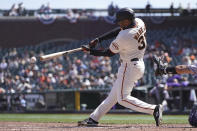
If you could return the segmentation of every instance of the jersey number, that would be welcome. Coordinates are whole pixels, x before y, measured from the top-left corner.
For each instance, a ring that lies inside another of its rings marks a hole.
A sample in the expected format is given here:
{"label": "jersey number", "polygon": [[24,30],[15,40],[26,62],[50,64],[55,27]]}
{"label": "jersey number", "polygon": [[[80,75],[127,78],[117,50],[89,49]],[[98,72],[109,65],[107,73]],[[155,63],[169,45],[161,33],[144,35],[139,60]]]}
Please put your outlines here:
{"label": "jersey number", "polygon": [[139,37],[138,42],[140,45],[139,47],[138,45],[138,49],[141,50],[145,48],[146,46],[145,40],[145,36],[143,35]]}

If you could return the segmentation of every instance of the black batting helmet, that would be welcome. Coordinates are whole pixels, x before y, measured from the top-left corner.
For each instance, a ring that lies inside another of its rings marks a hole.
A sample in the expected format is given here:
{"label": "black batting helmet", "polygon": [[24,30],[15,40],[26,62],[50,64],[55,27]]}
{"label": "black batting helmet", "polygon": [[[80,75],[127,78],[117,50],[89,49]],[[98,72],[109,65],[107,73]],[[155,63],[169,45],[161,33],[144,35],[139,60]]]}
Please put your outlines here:
{"label": "black batting helmet", "polygon": [[114,22],[117,23],[121,21],[122,20],[128,19],[132,21],[134,21],[135,17],[134,11],[130,8],[124,8],[120,9],[116,14],[116,17]]}

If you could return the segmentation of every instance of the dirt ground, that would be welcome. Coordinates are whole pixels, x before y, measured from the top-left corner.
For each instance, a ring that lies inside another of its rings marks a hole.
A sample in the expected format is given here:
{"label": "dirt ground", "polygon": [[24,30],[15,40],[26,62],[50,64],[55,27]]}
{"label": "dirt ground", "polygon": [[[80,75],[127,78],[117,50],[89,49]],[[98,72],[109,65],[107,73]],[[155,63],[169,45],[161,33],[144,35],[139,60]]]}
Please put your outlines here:
{"label": "dirt ground", "polygon": [[186,124],[185,125],[181,124],[165,124],[160,127],[156,127],[155,125],[149,124],[123,124],[119,125],[115,124],[101,124],[97,127],[78,127],[76,123],[70,123],[72,124],[64,123],[40,123],[22,122],[0,122],[0,131],[110,131],[108,130],[117,131],[197,131],[197,128],[192,128],[190,125]]}

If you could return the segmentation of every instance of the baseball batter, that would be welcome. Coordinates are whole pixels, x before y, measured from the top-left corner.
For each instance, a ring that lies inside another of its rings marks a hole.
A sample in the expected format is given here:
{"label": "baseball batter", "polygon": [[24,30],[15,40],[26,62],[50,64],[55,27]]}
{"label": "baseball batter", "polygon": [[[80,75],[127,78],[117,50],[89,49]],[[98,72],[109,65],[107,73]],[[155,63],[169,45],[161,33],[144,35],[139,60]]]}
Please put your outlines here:
{"label": "baseball batter", "polygon": [[130,95],[133,88],[135,82],[143,76],[145,68],[143,58],[146,48],[147,44],[145,36],[146,28],[144,23],[140,18],[135,18],[133,9],[128,8],[123,8],[118,11],[116,15],[116,22],[121,27],[115,30],[110,33],[105,35],[90,42],[90,47],[95,45],[96,41],[98,41],[116,36],[116,39],[110,44],[109,49],[103,51],[97,50],[92,49],[85,46],[81,46],[85,52],[89,51],[91,55],[98,56],[112,56],[119,53],[121,61],[122,61],[120,66],[118,70],[117,78],[108,96],[91,114],[89,118],[78,122],[78,126],[96,126],[101,117],[107,113],[117,102],[121,105],[125,107],[136,111],[145,113],[153,115],[155,119],[157,127],[159,126],[162,118],[162,105],[152,105],[144,102]]}

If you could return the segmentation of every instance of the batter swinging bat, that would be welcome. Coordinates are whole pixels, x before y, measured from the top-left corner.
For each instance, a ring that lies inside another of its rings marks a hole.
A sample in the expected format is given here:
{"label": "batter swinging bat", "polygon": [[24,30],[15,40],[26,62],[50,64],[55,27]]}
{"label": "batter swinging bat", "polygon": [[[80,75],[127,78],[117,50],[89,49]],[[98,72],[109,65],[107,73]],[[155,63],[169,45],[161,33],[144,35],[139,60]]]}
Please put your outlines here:
{"label": "batter swinging bat", "polygon": [[40,61],[45,61],[59,57],[63,55],[64,55],[75,52],[79,51],[83,51],[82,50],[81,46],[80,48],[78,48],[70,50],[59,52],[46,55],[40,56]]}

